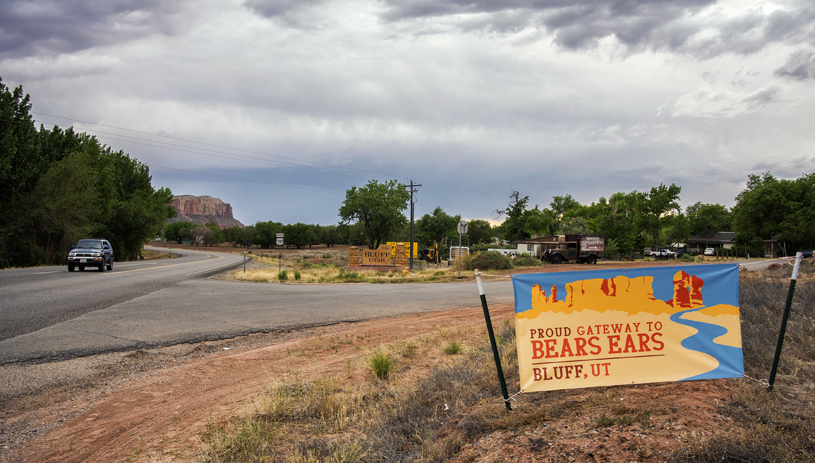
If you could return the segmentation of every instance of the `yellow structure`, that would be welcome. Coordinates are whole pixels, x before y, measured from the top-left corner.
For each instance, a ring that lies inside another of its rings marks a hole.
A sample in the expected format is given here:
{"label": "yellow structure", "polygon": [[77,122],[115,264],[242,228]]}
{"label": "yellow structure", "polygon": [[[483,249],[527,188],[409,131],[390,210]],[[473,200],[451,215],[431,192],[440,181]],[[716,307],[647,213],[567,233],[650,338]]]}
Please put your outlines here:
{"label": "yellow structure", "polygon": [[[396,257],[396,251],[397,245],[404,245],[405,257],[409,259],[410,257],[409,251],[410,243],[406,242],[387,242],[386,244],[392,247],[393,250],[392,257]],[[417,251],[418,243],[414,241],[413,246],[413,257],[414,259],[418,257]]]}

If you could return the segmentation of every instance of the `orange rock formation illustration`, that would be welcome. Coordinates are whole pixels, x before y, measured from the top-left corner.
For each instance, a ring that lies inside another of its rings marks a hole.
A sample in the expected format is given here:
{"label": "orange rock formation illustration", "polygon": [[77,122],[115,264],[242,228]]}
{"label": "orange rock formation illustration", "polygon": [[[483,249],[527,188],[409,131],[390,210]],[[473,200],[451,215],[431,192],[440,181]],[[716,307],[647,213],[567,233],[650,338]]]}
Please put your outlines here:
{"label": "orange rock formation illustration", "polygon": [[683,271],[679,271],[673,276],[674,292],[672,300],[664,301],[656,299],[653,294],[653,276],[646,276],[631,278],[620,276],[608,279],[600,279],[580,280],[566,284],[567,295],[564,300],[558,300],[556,287],[552,285],[548,296],[539,284],[532,287],[531,301],[532,309],[516,314],[517,318],[535,319],[543,312],[554,312],[569,313],[588,309],[599,312],[610,310],[626,312],[632,315],[642,312],[654,314],[670,314],[687,309],[705,307],[701,291],[704,281]]}

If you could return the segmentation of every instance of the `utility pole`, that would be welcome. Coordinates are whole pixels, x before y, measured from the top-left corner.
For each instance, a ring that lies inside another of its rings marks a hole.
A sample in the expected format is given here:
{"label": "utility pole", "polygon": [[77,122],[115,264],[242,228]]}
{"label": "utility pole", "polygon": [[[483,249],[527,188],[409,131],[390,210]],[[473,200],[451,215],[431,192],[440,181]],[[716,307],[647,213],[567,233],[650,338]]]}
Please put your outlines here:
{"label": "utility pole", "polygon": [[405,186],[409,188],[410,196],[410,245],[408,253],[410,257],[410,271],[414,270],[413,269],[414,234],[414,193],[419,191],[413,188],[416,187],[423,186],[420,184],[414,184],[411,178],[410,181],[410,185]]}

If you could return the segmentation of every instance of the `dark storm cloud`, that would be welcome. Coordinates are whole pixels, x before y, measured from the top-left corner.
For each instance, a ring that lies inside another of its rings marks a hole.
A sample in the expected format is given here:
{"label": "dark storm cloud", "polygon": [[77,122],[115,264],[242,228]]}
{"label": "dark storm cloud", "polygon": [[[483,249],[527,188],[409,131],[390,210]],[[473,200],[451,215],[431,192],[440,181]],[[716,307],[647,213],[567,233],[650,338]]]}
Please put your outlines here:
{"label": "dark storm cloud", "polygon": [[710,58],[724,53],[751,54],[774,42],[793,44],[815,42],[815,9],[807,2],[792,2],[790,10],[777,10],[767,14],[759,9],[749,9],[736,16],[721,17],[700,14],[704,8],[715,5],[717,0],[619,0],[615,1],[595,0],[554,1],[534,0],[385,0],[387,7],[382,16],[383,20],[392,22],[431,17],[446,17],[466,30],[478,28],[500,32],[516,30],[532,27],[541,27],[553,34],[556,44],[568,49],[583,49],[595,46],[600,39],[613,36],[632,51],[663,50],[692,54],[701,58]]}
{"label": "dark storm cloud", "polygon": [[266,18],[287,18],[290,14],[300,12],[317,5],[325,3],[325,0],[247,0],[243,3],[245,7],[259,15]]}
{"label": "dark storm cloud", "polygon": [[166,2],[158,0],[58,0],[32,1],[6,0],[0,8],[0,59],[15,58],[37,55],[51,55],[74,52],[131,40],[135,38],[157,34],[173,34],[174,14],[179,10],[180,2]]}
{"label": "dark storm cloud", "polygon": [[775,71],[776,76],[789,77],[798,80],[802,80],[815,78],[815,53],[803,50],[799,50],[791,55],[785,65]]}

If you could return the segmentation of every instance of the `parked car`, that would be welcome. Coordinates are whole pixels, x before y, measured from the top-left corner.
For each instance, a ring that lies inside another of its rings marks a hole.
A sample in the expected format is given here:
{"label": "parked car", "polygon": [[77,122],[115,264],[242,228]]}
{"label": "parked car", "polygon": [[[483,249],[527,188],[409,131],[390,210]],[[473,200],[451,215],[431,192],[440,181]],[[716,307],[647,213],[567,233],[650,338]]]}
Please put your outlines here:
{"label": "parked car", "polygon": [[650,257],[656,260],[663,259],[667,260],[668,259],[673,259],[677,257],[676,253],[668,249],[664,248],[659,248],[656,250],[650,248],[646,248],[644,252],[644,257]]}
{"label": "parked car", "polygon": [[106,270],[112,270],[112,265],[114,258],[113,250],[111,245],[107,240],[101,239],[81,239],[72,248],[68,255],[68,271],[72,272],[77,268],[82,272],[86,266],[96,266],[101,273]]}
{"label": "parked car", "polygon": [[811,248],[810,250],[806,250],[802,251],[802,254],[804,258],[811,258],[813,254],[813,250]]}
{"label": "parked car", "polygon": [[704,251],[704,255],[708,256],[712,256],[715,255],[715,249],[713,248],[706,248]]}

